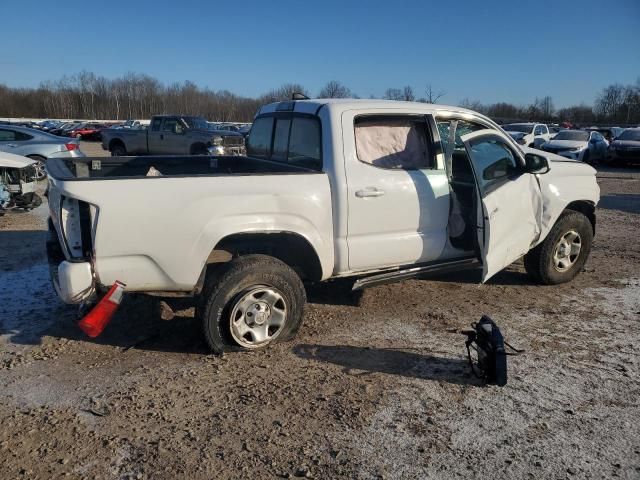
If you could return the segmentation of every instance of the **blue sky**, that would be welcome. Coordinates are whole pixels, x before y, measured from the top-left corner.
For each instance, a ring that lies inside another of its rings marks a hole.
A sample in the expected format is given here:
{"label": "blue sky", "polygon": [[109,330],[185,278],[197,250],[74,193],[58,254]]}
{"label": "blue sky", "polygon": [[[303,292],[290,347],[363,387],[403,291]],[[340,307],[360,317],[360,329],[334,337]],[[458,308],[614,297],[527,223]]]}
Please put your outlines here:
{"label": "blue sky", "polygon": [[287,82],[298,82],[315,95],[328,80],[338,79],[362,97],[381,96],[386,88],[411,85],[419,96],[427,83],[447,93],[440,102],[454,104],[466,97],[488,103],[504,101],[525,105],[536,97],[551,95],[557,107],[593,101],[596,92],[612,83],[634,83],[640,75],[640,0],[528,1],[345,1],[169,1],[111,0],[74,3],[20,0],[0,3],[0,82],[12,86],[36,86],[41,82],[85,70],[112,78],[131,71],[149,74],[166,83],[190,80],[201,86],[254,96]]}

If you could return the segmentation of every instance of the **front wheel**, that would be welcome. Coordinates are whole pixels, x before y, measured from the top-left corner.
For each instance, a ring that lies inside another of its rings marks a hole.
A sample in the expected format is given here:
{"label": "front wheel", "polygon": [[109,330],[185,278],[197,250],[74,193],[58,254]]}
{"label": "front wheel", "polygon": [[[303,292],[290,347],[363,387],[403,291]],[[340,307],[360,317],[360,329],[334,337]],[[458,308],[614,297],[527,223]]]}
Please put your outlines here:
{"label": "front wheel", "polygon": [[296,334],[302,322],[303,309],[306,298],[304,287],[300,278],[290,267],[278,259],[264,255],[245,255],[237,258],[217,268],[208,275],[196,309],[196,315],[202,323],[205,339],[213,352],[219,354],[232,351],[252,350],[265,347],[277,341],[288,340]]}
{"label": "front wheel", "polygon": [[558,284],[570,281],[578,274],[583,267],[590,253],[593,237],[593,230],[589,219],[582,213],[575,211],[567,210],[560,217],[543,242],[526,254],[524,258],[524,265],[528,274],[538,281],[544,284]]}
{"label": "front wheel", "polygon": [[35,172],[35,179],[38,181],[43,180],[47,176],[45,168],[45,164],[46,158],[39,155],[29,155],[28,157],[37,162],[34,164]]}

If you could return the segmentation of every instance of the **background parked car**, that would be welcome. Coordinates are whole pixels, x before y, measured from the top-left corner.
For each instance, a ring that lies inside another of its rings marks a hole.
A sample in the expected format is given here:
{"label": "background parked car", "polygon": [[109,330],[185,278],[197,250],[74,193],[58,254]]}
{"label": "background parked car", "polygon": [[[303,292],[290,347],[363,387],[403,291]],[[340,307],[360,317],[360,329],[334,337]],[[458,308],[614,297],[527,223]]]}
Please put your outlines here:
{"label": "background parked car", "polygon": [[504,125],[502,127],[518,144],[528,146],[528,147],[539,148],[544,143],[550,140],[550,135],[549,130],[546,124],[532,123],[516,123]]}
{"label": "background parked car", "polygon": [[640,161],[640,128],[632,128],[624,130],[610,145],[609,150],[609,156],[608,160],[613,164],[624,164],[636,161]]}
{"label": "background parked car", "polygon": [[107,127],[103,124],[93,123],[87,123],[75,127],[67,132],[67,136],[73,137],[78,139],[87,140],[101,140],[101,131]]}
{"label": "background parked car", "polygon": [[603,160],[607,157],[609,144],[603,136],[598,131],[572,130],[562,130],[553,139],[543,144],[540,148],[545,151],[557,154],[570,159],[579,160],[588,163]]}
{"label": "background parked car", "polygon": [[611,142],[617,138],[624,130],[623,128],[619,127],[591,127],[586,129],[588,131],[596,131],[603,135],[605,139],[609,142]]}
{"label": "background parked car", "polygon": [[66,122],[55,128],[49,131],[51,134],[59,136],[65,136],[66,131],[67,131],[76,127],[81,122]]}
{"label": "background parked car", "polygon": [[66,139],[54,136],[48,133],[28,128],[6,125],[0,125],[0,151],[11,153],[28,157],[36,161],[36,178],[41,179],[45,177],[44,164],[48,158],[61,158],[82,157],[85,155],[80,151],[78,140]]}

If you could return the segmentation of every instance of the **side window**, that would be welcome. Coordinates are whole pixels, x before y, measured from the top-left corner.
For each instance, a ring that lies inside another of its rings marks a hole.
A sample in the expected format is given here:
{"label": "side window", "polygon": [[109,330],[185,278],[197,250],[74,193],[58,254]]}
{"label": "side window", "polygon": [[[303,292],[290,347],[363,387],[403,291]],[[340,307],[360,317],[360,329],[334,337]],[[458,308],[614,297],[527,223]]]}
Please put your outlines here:
{"label": "side window", "polygon": [[173,133],[179,121],[175,118],[169,118],[164,120],[164,122],[162,126],[162,131],[164,132],[168,132]]}
{"label": "side window", "polygon": [[542,126],[540,125],[535,126],[534,135],[538,136],[543,134]]}
{"label": "side window", "polygon": [[546,125],[542,125],[542,134],[548,134],[549,132],[548,126]]}
{"label": "side window", "polygon": [[16,136],[14,131],[8,130],[0,129],[0,141],[14,141]]}
{"label": "side window", "polygon": [[254,121],[247,139],[246,149],[248,156],[253,156],[261,158],[268,158],[270,155],[272,133],[274,121],[274,117],[263,117]]}
{"label": "side window", "polygon": [[356,117],[354,129],[357,156],[360,161],[381,168],[406,170],[434,168],[435,163],[433,153],[430,148],[426,123],[422,118],[397,116]]}
{"label": "side window", "polygon": [[291,118],[277,118],[275,128],[274,134],[272,155],[271,158],[275,160],[283,161],[287,159],[289,137],[289,133],[291,122]]}
{"label": "side window", "polygon": [[25,141],[29,140],[33,138],[33,136],[23,132],[17,131],[15,133],[15,140],[18,141]]}
{"label": "side window", "polygon": [[162,124],[162,120],[161,118],[157,118],[153,120],[152,125],[152,131],[156,131],[156,132],[160,130],[161,122]]}
{"label": "side window", "polygon": [[317,170],[322,170],[321,141],[321,133],[320,122],[316,117],[298,116],[294,115],[286,115],[267,116],[256,119],[253,124],[246,140],[246,150],[248,156],[275,160]]}
{"label": "side window", "polygon": [[491,139],[483,138],[471,144],[471,150],[472,160],[476,170],[479,174],[479,180],[480,187],[483,192],[494,185],[498,184],[505,180],[517,170],[517,163],[513,153],[505,144],[496,139]]}
{"label": "side window", "polygon": [[[455,136],[455,149],[460,149],[464,150],[464,146],[461,137],[469,133],[480,130],[490,128],[479,124],[458,119]],[[448,145],[451,120],[438,120],[437,123],[439,133],[443,152],[445,151]]]}
{"label": "side window", "polygon": [[322,169],[321,150],[321,137],[320,124],[317,119],[305,117],[294,117],[292,121],[288,152],[288,162],[311,168],[318,169]]}

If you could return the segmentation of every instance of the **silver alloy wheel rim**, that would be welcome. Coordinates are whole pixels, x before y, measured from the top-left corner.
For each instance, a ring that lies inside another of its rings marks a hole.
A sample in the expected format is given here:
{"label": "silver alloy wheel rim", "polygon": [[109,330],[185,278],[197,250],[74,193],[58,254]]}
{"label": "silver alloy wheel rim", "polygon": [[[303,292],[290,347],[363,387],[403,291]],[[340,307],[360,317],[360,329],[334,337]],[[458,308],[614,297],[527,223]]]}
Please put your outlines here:
{"label": "silver alloy wheel rim", "polygon": [[581,249],[581,238],[578,232],[574,230],[570,230],[561,237],[555,247],[553,256],[554,268],[560,272],[564,272],[570,269],[576,262],[579,256]]}
{"label": "silver alloy wheel rim", "polygon": [[44,166],[44,162],[40,161],[36,161],[34,165],[35,171],[35,176],[37,180],[40,180],[45,178],[46,176],[46,172]]}
{"label": "silver alloy wheel rim", "polygon": [[281,333],[286,322],[287,307],[283,294],[273,287],[260,285],[253,287],[237,296],[230,318],[230,330],[233,340],[245,348],[258,348],[271,342]]}

